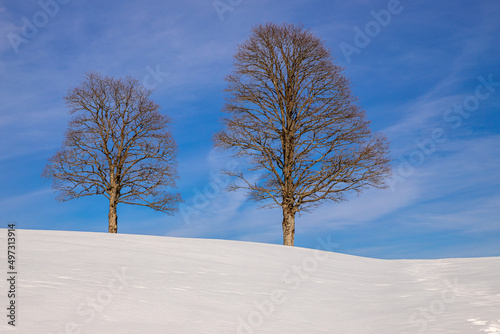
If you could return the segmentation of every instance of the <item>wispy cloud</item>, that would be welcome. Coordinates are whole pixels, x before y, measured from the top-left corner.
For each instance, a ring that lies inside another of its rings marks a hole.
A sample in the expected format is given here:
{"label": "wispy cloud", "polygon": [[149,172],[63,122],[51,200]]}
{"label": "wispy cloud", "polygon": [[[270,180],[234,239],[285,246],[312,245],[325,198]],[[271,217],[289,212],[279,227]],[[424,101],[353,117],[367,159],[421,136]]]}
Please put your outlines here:
{"label": "wispy cloud", "polygon": [[53,192],[51,188],[44,188],[25,193],[21,195],[7,197],[2,199],[0,203],[0,210],[5,211],[15,211],[22,210],[27,207],[27,203],[31,203],[36,202],[41,200],[39,199],[46,197]]}

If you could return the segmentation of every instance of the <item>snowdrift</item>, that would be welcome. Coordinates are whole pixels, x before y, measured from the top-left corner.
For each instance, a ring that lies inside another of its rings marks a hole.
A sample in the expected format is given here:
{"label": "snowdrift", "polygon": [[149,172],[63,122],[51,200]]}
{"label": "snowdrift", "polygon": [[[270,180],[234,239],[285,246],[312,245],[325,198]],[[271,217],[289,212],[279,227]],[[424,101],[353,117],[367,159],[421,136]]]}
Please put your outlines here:
{"label": "snowdrift", "polygon": [[[329,252],[329,239],[320,240],[317,246],[326,250],[314,250],[245,242],[96,233],[49,231],[17,230],[17,260],[15,327],[8,324],[9,282],[4,279],[0,289],[3,314],[0,333],[52,334],[81,333],[97,334],[174,333],[280,333],[364,333],[397,334],[420,333],[500,333],[500,258],[443,259],[439,260],[382,260],[358,257]],[[1,259],[7,279],[7,229],[0,231]]]}

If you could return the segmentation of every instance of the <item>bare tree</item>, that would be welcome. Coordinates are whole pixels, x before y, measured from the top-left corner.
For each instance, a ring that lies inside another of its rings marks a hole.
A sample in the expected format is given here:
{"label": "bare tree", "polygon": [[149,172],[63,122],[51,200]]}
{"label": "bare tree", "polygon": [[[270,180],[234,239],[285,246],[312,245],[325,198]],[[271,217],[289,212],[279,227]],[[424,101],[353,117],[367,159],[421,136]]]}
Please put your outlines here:
{"label": "bare tree", "polygon": [[[251,165],[245,170],[223,172],[237,178],[228,190],[248,189],[251,199],[259,201],[271,200],[270,207],[277,206],[283,209],[283,245],[294,245],[295,214],[302,210],[307,211],[327,200],[338,202],[345,200],[348,193],[358,192],[370,186],[384,188],[384,178],[390,174],[388,142],[382,134],[371,133],[365,113],[357,104],[357,99],[352,95],[349,80],[343,76],[343,69],[334,63],[331,54],[322,41],[300,26],[267,24],[254,27],[250,38],[238,47],[234,59],[234,70],[228,77],[227,100],[223,110],[227,115],[223,120],[223,128],[214,137],[215,148],[232,150],[235,156],[247,156]],[[256,180],[250,176],[256,171],[262,172]]]}
{"label": "bare tree", "polygon": [[80,86],[69,91],[65,99],[73,117],[70,121],[62,149],[51,158],[42,175],[53,180],[53,188],[59,191],[58,199],[64,201],[84,196],[103,195],[109,199],[108,232],[117,234],[117,204],[121,203],[145,206],[161,212],[170,213],[176,211],[176,205],[180,200],[180,194],[166,192],[165,187],[174,187],[177,178],[176,165],[176,145],[168,127],[170,122],[169,118],[159,112],[160,106],[150,99],[151,90],[145,88],[136,80],[129,77],[117,79],[90,72]]}

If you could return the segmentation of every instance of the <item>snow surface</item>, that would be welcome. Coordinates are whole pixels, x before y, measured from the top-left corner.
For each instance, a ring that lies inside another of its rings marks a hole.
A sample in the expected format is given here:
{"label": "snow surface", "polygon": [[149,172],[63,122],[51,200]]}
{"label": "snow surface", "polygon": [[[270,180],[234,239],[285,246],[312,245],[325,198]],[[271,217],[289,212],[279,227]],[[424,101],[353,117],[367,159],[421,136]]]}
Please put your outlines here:
{"label": "snow surface", "polygon": [[[18,268],[16,328],[7,325],[7,283],[3,278],[0,292],[3,312],[0,333],[12,332],[33,334],[90,333],[124,334],[141,333],[364,333],[399,334],[412,333],[500,333],[500,257],[484,258],[428,260],[384,260],[364,258],[331,252],[246,242],[78,232],[18,230],[17,264]],[[0,257],[7,276],[6,244],[7,232],[4,228],[0,233]],[[329,248],[330,239],[318,240],[318,247]]]}

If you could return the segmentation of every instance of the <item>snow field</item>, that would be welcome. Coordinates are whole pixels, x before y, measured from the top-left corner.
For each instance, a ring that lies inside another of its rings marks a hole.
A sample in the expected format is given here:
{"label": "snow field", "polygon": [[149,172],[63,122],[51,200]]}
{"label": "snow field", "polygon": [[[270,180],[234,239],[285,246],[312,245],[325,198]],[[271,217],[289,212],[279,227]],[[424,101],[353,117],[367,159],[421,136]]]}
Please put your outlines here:
{"label": "snow field", "polygon": [[[500,258],[443,259],[439,260],[382,260],[358,257],[326,251],[236,241],[176,238],[133,235],[76,232],[17,230],[18,245],[17,318],[15,328],[8,325],[4,314],[0,332],[55,334],[78,333],[105,333],[109,334],[146,333],[353,333],[408,334],[413,333],[500,333]],[[6,230],[0,230],[0,261],[6,263]],[[330,237],[318,240],[318,248],[332,250],[335,246]],[[2,279],[0,303],[7,306],[7,281]]]}

